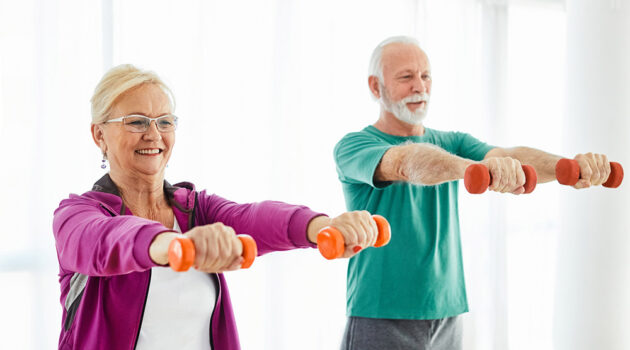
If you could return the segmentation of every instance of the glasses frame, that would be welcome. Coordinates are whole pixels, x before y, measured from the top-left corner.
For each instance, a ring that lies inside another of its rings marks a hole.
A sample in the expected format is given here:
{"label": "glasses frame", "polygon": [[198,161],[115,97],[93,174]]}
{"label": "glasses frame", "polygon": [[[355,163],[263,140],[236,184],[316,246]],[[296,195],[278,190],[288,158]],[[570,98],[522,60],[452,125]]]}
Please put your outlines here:
{"label": "glasses frame", "polygon": [[[177,128],[178,124],[178,117],[173,114],[166,114],[162,116],[154,118],[148,117],[144,115],[138,114],[132,114],[124,116],[117,118],[108,120],[103,123],[104,124],[115,122],[121,122],[123,127],[129,132],[138,133],[144,133],[150,128],[151,122],[155,121],[156,125],[158,131],[162,133],[170,132],[174,132]],[[137,131],[131,130],[125,126],[124,120],[131,117],[139,117],[150,120],[149,121],[148,125],[144,131]],[[169,117],[174,117],[174,129],[170,131],[164,131],[160,130],[160,127],[158,121],[162,119]]]}

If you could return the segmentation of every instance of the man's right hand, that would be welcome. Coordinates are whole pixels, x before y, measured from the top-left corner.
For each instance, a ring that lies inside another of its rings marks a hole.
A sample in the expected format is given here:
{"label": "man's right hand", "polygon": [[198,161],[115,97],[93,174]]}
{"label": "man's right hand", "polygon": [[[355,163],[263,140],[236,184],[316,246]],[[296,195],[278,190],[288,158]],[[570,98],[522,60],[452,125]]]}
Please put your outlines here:
{"label": "man's right hand", "polygon": [[488,168],[492,178],[489,190],[502,193],[522,194],[525,192],[524,185],[526,180],[524,170],[523,172],[521,162],[516,159],[509,157],[491,157],[480,162]]}

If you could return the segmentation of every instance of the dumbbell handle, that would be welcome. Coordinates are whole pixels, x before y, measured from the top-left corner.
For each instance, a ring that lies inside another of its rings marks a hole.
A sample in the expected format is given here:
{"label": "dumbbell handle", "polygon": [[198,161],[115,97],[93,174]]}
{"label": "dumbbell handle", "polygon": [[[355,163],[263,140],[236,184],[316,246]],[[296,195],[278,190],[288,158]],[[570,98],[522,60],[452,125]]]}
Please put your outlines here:
{"label": "dumbbell handle", "polygon": [[[320,230],[317,236],[317,242],[318,248],[322,256],[329,260],[335,259],[341,257],[345,250],[345,244],[343,236],[339,230],[331,226],[327,226]],[[372,216],[377,225],[378,231],[377,239],[373,247],[380,247],[389,243],[391,236],[391,229],[389,223],[383,216],[377,215]]]}
{"label": "dumbbell handle", "polygon": [[[468,192],[472,194],[480,194],[485,192],[492,182],[492,177],[488,169],[484,164],[477,163],[468,166],[464,176],[464,183]],[[536,186],[537,180],[537,175],[535,169],[529,165],[522,165],[522,168],[525,174],[525,180],[524,189],[526,194],[533,192]]]}
{"label": "dumbbell handle", "polygon": [[[195,247],[193,241],[189,238],[183,235],[173,239],[169,244],[168,253],[168,260],[170,267],[174,270],[179,272],[188,270],[193,265],[195,258]],[[245,269],[251,266],[257,254],[257,247],[253,238],[248,235],[237,235],[237,238],[241,241],[243,248],[242,255],[244,259],[242,263],[241,268]]]}
{"label": "dumbbell handle", "polygon": [[[576,160],[563,158],[559,160],[556,165],[556,178],[559,183],[564,185],[573,186],[578,182],[581,177],[579,164]],[[601,185],[610,188],[616,188],[620,186],[624,176],[623,168],[620,163],[614,162],[609,162],[611,170],[608,180]]]}

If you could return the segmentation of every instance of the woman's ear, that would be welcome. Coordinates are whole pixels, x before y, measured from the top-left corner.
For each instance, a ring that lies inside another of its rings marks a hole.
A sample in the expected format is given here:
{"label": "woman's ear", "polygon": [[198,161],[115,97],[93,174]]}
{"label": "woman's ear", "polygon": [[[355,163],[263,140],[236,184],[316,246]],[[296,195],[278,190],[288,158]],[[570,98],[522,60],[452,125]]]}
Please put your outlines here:
{"label": "woman's ear", "polygon": [[91,124],[91,131],[93,139],[95,143],[101,150],[104,154],[106,153],[107,149],[107,147],[104,138],[103,129],[102,125]]}

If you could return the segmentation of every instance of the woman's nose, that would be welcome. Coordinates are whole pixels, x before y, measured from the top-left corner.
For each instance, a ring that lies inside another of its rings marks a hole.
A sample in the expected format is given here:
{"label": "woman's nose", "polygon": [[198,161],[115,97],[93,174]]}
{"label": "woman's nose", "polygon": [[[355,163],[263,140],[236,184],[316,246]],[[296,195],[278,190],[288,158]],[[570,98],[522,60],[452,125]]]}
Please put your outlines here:
{"label": "woman's nose", "polygon": [[157,128],[157,122],[155,121],[150,121],[148,128],[144,133],[143,137],[150,140],[158,140],[161,138],[161,134]]}

